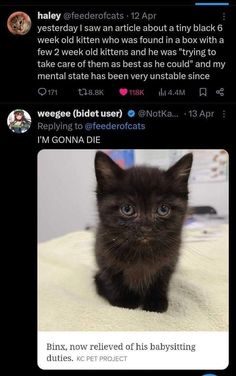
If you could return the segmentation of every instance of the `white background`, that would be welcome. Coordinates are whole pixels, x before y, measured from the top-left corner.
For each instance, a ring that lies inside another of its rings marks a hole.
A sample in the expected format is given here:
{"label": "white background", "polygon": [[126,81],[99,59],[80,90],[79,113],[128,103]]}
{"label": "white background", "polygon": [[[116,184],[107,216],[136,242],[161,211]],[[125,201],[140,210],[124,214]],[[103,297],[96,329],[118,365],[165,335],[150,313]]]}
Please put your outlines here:
{"label": "white background", "polygon": [[[147,369],[202,369],[206,370],[223,369],[227,368],[228,364],[228,332],[38,332],[38,366],[42,369]],[[62,344],[97,344],[100,342],[107,344],[118,344],[123,343],[123,349],[127,345],[138,343],[140,344],[144,343],[148,344],[151,342],[155,344],[162,343],[168,344],[179,343],[196,344],[196,352],[186,351],[171,351],[167,352],[154,350],[150,351],[106,350],[108,351],[83,350],[73,351],[47,351],[47,343]],[[127,360],[120,362],[102,361],[86,360],[86,356],[104,356],[108,356],[121,355],[127,355]],[[57,362],[47,361],[47,357],[50,353],[55,356],[62,354],[66,356],[72,355],[73,362],[65,362],[59,361]],[[77,356],[84,356],[84,361],[76,361]]]}

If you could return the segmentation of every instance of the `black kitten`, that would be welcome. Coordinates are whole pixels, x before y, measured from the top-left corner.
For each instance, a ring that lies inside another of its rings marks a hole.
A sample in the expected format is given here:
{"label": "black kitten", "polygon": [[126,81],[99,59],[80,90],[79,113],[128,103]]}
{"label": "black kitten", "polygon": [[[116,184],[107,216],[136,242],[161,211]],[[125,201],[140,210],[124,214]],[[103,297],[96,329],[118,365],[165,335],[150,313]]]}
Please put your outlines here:
{"label": "black kitten", "polygon": [[112,305],[130,308],[141,306],[148,311],[165,312],[168,307],[168,299],[167,295],[169,282],[178,260],[181,241],[181,231],[187,208],[188,192],[188,180],[192,163],[192,154],[188,154],[183,157],[173,166],[166,171],[151,167],[140,166],[123,170],[105,154],[101,152],[97,152],[95,160],[95,166],[97,182],[97,199],[100,222],[97,232],[95,252],[99,271],[95,277],[97,292],[108,300]]}

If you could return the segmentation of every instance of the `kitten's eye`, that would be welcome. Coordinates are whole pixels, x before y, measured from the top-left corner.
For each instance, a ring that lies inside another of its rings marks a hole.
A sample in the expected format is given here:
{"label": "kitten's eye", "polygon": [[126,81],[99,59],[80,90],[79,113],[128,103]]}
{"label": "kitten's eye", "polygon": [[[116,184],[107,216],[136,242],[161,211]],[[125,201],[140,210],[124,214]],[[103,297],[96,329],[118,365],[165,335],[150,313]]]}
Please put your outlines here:
{"label": "kitten's eye", "polygon": [[157,211],[156,211],[159,216],[164,217],[168,216],[170,212],[170,207],[168,205],[162,204],[157,208]]}
{"label": "kitten's eye", "polygon": [[134,206],[133,206],[129,204],[123,204],[122,206],[121,204],[120,210],[123,215],[128,216],[133,216],[136,212]]}

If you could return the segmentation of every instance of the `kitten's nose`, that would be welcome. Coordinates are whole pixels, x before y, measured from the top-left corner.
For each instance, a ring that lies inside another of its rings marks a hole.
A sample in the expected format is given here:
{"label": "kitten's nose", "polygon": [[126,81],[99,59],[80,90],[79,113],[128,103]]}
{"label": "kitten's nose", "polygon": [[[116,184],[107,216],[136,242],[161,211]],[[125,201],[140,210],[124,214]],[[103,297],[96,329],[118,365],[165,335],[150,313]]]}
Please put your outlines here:
{"label": "kitten's nose", "polygon": [[147,233],[146,234],[151,232],[152,230],[150,226],[146,225],[142,225],[140,228],[140,230],[143,234]]}

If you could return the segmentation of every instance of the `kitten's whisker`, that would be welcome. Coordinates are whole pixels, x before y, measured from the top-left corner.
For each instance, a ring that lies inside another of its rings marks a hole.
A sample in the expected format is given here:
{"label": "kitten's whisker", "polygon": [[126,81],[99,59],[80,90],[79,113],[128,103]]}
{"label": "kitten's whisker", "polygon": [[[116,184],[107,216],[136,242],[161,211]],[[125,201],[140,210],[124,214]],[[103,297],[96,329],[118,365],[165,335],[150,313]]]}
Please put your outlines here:
{"label": "kitten's whisker", "polygon": [[189,252],[193,255],[198,257],[202,257],[203,258],[209,262],[213,261],[212,260],[212,258],[206,255],[199,253],[196,249],[189,247],[188,249],[187,247],[183,249],[188,252]]}
{"label": "kitten's whisker", "polygon": [[[111,252],[112,250],[121,248],[128,239],[123,239],[121,240],[120,238],[120,242],[113,241],[112,243],[112,241],[110,242],[111,246],[109,248],[105,248],[104,251],[105,254],[107,254]],[[109,245],[109,244],[110,243],[106,244]]]}

